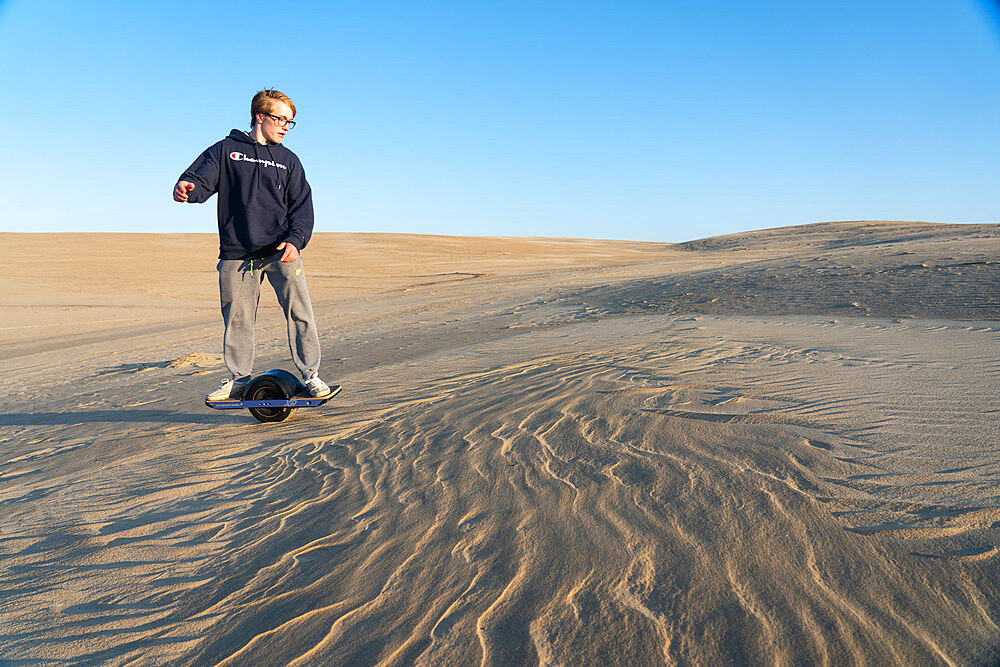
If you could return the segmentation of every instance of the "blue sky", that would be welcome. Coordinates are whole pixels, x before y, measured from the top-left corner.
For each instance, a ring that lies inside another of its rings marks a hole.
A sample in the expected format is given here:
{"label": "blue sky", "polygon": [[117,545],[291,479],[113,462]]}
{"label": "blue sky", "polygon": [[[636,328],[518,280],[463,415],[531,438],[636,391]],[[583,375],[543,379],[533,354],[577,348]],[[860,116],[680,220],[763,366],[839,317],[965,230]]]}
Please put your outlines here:
{"label": "blue sky", "polygon": [[528,2],[206,2],[201,4],[0,0],[0,80],[8,92],[6,158],[0,168],[0,231],[215,231],[215,207],[173,204],[171,185],[198,153],[236,127],[247,128],[249,99],[261,87],[277,87],[294,98],[298,124],[285,143],[301,157],[314,190],[318,230],[577,237],[679,241],[738,231],[829,220],[892,219],[950,222],[1000,222],[1000,36],[994,4],[971,0],[722,1]]}

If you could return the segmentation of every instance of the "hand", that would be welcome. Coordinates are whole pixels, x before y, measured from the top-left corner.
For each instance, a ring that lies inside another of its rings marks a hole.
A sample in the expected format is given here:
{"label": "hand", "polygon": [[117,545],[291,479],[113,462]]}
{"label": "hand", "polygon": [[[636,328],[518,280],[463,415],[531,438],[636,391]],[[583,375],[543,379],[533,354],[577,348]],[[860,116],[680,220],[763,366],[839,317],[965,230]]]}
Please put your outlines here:
{"label": "hand", "polygon": [[282,241],[277,247],[276,250],[284,250],[284,251],[279,261],[286,262],[295,262],[299,257],[299,251],[292,243]]}
{"label": "hand", "polygon": [[185,181],[179,181],[175,186],[173,193],[174,200],[178,202],[188,202],[188,193],[194,190],[196,186],[193,183]]}

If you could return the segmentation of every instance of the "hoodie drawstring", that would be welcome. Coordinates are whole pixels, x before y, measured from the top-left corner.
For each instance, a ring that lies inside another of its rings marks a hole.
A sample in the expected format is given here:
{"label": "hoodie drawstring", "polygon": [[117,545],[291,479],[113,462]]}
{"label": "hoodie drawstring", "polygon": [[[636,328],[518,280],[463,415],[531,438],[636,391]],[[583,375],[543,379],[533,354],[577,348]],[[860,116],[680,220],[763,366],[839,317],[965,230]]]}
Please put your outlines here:
{"label": "hoodie drawstring", "polygon": [[[259,154],[259,148],[260,144],[252,137],[248,134],[254,147],[255,155],[255,164],[254,173],[256,181],[256,185],[255,190],[260,187],[259,172],[261,162]],[[280,176],[280,171],[268,144],[263,144],[269,155],[269,160],[275,170],[275,180],[278,190],[282,190],[282,186]]]}
{"label": "hoodie drawstring", "polygon": [[260,162],[258,148],[258,144],[256,140],[252,138],[252,143],[254,147],[255,156],[254,171],[254,183],[255,187],[253,189],[255,194],[260,185],[260,175],[259,177]]}
{"label": "hoodie drawstring", "polygon": [[271,151],[269,145],[265,145],[271,162],[275,169],[276,175],[276,182],[279,190],[283,189],[280,180],[280,172],[277,166],[277,164]]}

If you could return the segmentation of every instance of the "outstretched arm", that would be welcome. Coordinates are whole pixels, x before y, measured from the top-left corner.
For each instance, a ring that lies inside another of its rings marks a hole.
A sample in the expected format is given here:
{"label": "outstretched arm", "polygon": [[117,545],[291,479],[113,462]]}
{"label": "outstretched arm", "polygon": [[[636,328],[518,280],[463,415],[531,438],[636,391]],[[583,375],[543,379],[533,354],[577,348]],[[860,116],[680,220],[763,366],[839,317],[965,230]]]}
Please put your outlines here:
{"label": "outstretched arm", "polygon": [[221,146],[222,141],[205,150],[180,177],[174,189],[174,200],[180,202],[202,203],[218,191],[220,172]]}

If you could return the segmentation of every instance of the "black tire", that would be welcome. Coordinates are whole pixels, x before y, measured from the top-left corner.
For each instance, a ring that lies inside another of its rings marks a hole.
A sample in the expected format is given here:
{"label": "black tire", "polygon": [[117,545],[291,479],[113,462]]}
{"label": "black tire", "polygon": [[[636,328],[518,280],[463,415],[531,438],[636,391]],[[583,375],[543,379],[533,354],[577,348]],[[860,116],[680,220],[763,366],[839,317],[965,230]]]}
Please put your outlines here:
{"label": "black tire", "polygon": [[[292,398],[292,393],[284,384],[273,377],[262,376],[252,382],[244,393],[243,400],[286,400]],[[295,411],[295,407],[253,407],[248,408],[251,414],[258,420],[265,423],[286,421]]]}

